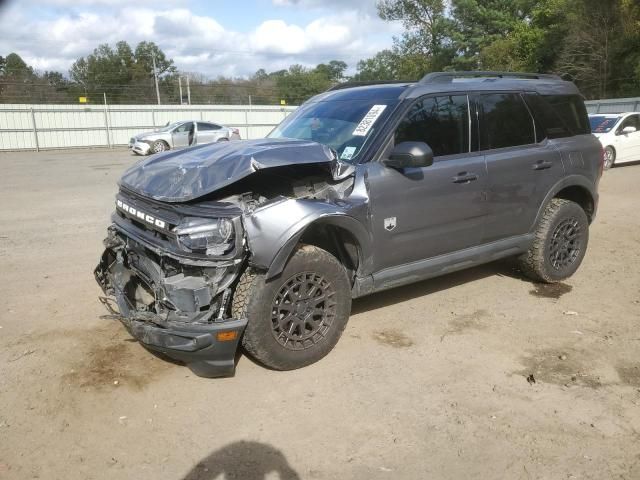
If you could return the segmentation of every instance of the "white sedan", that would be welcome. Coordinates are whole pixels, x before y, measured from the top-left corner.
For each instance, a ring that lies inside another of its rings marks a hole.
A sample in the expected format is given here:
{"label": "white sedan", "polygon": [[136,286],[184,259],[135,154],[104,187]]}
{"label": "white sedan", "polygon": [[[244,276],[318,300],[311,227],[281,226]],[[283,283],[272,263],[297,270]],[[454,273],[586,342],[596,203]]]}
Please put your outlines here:
{"label": "white sedan", "polygon": [[640,161],[640,113],[634,112],[629,113],[613,114],[593,114],[589,115],[592,132],[601,142],[605,152],[605,161],[604,168],[609,169],[615,164],[637,161]]}

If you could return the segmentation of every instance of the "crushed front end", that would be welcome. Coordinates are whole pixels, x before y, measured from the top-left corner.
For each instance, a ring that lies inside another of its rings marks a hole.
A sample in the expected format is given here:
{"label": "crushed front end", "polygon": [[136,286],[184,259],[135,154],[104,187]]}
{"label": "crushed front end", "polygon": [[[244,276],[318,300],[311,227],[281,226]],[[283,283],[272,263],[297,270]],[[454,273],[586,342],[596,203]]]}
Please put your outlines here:
{"label": "crushed front end", "polygon": [[116,198],[116,207],[105,243],[105,250],[95,271],[95,277],[106,296],[103,301],[113,313],[117,314],[129,332],[147,348],[187,364],[197,375],[208,377],[230,376],[234,374],[236,350],[247,320],[243,318],[230,318],[230,305],[233,286],[246,262],[240,208],[232,203],[216,202],[203,202],[196,204],[170,204],[143,197],[122,188]]}

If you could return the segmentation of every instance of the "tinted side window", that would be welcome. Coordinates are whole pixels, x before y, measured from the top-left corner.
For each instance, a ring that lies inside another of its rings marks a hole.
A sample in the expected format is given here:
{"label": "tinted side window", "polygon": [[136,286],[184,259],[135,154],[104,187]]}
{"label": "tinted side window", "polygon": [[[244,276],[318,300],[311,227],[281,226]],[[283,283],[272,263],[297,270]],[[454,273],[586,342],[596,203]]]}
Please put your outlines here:
{"label": "tinted side window", "polygon": [[563,121],[564,125],[568,128],[572,135],[591,134],[591,129],[586,108],[581,97],[577,95],[546,95],[542,97],[551,107],[559,118]]}
{"label": "tinted side window", "polygon": [[221,128],[220,126],[208,123],[204,123],[198,122],[198,130],[201,131],[205,131],[218,130]]}
{"label": "tinted side window", "polygon": [[526,94],[525,99],[533,114],[535,121],[537,137],[538,142],[542,141],[546,138],[551,139],[569,137],[574,135],[564,121],[544,98],[537,94]]}
{"label": "tinted side window", "polygon": [[469,127],[470,121],[468,101],[466,95],[427,97],[413,105],[395,132],[395,144],[407,141],[417,141],[427,143],[433,151],[435,156],[451,155],[469,152]]}
{"label": "tinted side window", "polygon": [[520,94],[514,93],[505,93],[503,94],[484,94],[479,96],[479,108],[481,115],[480,131],[481,143],[481,150],[495,149],[536,143],[533,120]]}
{"label": "tinted side window", "polygon": [[634,127],[637,129],[635,130],[640,130],[640,115],[631,115],[625,119],[620,126],[618,130],[619,131],[621,132],[624,128],[629,127]]}

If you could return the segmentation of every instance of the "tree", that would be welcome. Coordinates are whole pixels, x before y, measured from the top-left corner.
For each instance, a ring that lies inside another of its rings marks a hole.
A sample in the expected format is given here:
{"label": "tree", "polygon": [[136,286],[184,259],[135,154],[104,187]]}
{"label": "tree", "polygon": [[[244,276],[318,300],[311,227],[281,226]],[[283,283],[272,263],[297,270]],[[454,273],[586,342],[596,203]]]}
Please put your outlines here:
{"label": "tree", "polygon": [[379,15],[383,20],[392,21],[401,21],[406,30],[400,38],[394,38],[394,54],[407,58],[402,62],[404,71],[414,77],[419,77],[428,71],[441,70],[450,65],[455,54],[455,50],[450,41],[453,24],[452,20],[447,17],[444,0],[381,0],[377,5]]}
{"label": "tree", "polygon": [[336,83],[344,80],[344,73],[347,68],[347,64],[345,62],[336,60],[332,60],[327,64],[321,64],[317,65],[315,69],[318,73],[331,81]]}
{"label": "tree", "polygon": [[19,55],[15,53],[10,53],[4,60],[4,66],[3,70],[5,76],[20,80],[31,80],[35,77],[33,68],[27,65]]}
{"label": "tree", "polygon": [[154,42],[141,42],[136,46],[135,51],[125,41],[120,41],[113,48],[107,44],[100,45],[88,56],[79,58],[72,66],[69,72],[71,78],[87,93],[100,94],[104,92],[113,100],[123,102],[139,102],[155,98],[155,94],[153,62],[155,57],[156,71],[166,90],[170,89],[169,95],[178,97],[172,82],[167,80],[177,71],[172,60],[167,57]]}
{"label": "tree", "polygon": [[611,68],[616,42],[616,32],[622,30],[619,3],[610,1],[604,2],[597,0],[576,0],[568,17],[570,28],[564,43],[564,47],[558,62],[558,70],[578,82],[586,96],[600,98],[607,98],[612,91],[610,83]]}
{"label": "tree", "polygon": [[357,65],[357,73],[351,78],[355,81],[371,81],[394,80],[398,80],[398,69],[401,58],[398,54],[397,56],[392,50],[386,49],[379,52],[373,57],[359,61]]}

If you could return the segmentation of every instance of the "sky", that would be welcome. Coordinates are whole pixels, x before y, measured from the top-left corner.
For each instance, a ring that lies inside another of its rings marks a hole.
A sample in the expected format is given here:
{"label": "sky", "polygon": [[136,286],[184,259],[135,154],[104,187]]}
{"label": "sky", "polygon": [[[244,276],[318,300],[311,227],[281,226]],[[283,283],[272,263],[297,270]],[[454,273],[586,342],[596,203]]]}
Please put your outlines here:
{"label": "sky", "polygon": [[168,2],[155,0],[0,0],[0,55],[17,52],[28,64],[39,70],[54,70],[66,73],[76,59],[91,53],[101,43],[115,44],[118,40],[125,40],[132,46],[143,40],[155,42],[175,63],[179,70],[203,74],[207,77],[247,77],[262,67],[268,72],[286,68],[293,64],[312,66],[335,59],[344,61],[349,65],[348,73],[353,73],[358,61],[390,46],[393,38],[401,33],[401,25],[381,21],[376,15],[375,0],[175,0]]}

